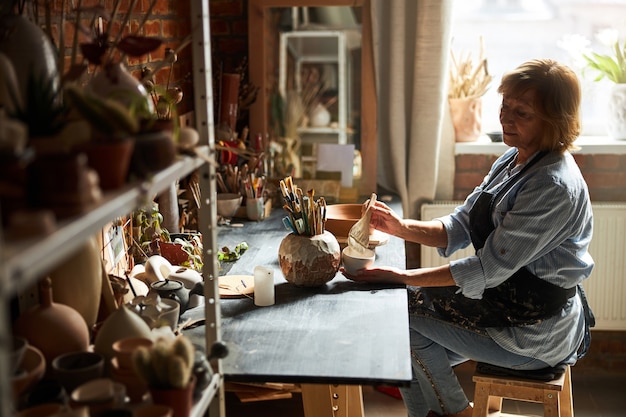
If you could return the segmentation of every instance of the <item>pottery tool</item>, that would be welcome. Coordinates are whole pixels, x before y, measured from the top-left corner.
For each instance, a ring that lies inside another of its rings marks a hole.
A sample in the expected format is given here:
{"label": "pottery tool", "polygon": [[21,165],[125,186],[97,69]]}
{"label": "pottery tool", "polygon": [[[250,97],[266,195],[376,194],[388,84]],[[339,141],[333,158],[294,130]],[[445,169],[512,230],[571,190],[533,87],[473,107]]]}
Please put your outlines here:
{"label": "pottery tool", "polygon": [[361,253],[369,247],[369,226],[371,215],[370,208],[375,204],[377,197],[373,192],[366,206],[365,211],[361,217],[351,228],[348,235],[348,245],[355,250]]}

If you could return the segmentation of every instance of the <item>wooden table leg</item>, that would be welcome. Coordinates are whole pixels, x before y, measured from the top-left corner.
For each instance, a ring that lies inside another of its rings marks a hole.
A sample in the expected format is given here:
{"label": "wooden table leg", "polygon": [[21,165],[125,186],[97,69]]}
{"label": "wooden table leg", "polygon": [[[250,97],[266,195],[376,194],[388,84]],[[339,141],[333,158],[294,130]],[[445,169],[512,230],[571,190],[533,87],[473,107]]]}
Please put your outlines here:
{"label": "wooden table leg", "polygon": [[304,414],[305,417],[364,417],[364,410],[362,396],[362,389],[360,385],[333,385],[311,384],[301,384]]}

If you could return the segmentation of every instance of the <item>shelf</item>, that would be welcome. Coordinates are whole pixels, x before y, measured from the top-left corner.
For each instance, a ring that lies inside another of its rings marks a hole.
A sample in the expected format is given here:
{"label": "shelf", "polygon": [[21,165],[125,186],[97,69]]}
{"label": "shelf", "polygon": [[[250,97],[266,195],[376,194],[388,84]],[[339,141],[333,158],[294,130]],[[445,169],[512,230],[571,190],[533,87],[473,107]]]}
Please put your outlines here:
{"label": "shelf", "polygon": [[3,241],[3,251],[0,258],[3,271],[2,276],[7,281],[2,284],[4,294],[14,294],[25,289],[77,250],[83,243],[116,217],[127,215],[137,208],[145,205],[155,195],[160,193],[180,178],[186,176],[204,163],[204,159],[187,156],[179,156],[173,164],[146,180],[129,185],[122,189],[105,193],[101,201],[86,210],[84,214],[59,221],[54,232],[46,236],[39,236],[18,241]]}
{"label": "shelf", "polygon": [[218,392],[223,381],[219,374],[214,374],[208,387],[202,392],[202,396],[196,401],[191,412],[190,417],[202,417],[207,415],[206,413],[212,401]]}

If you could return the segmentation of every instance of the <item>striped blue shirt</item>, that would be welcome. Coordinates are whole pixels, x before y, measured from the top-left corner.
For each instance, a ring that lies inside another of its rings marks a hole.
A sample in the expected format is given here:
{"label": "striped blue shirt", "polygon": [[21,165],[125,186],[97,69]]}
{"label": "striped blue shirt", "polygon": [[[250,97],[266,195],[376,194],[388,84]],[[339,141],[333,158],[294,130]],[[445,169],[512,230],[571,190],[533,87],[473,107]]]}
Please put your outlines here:
{"label": "striped blue shirt", "polygon": [[[578,167],[571,154],[554,152],[545,156],[533,166],[495,203],[492,220],[496,228],[476,254],[450,263],[451,273],[461,292],[469,298],[481,298],[485,289],[497,286],[523,266],[538,277],[565,288],[574,287],[589,276],[594,264],[588,250],[593,228],[593,215],[587,186]],[[487,329],[490,336],[501,346],[509,351],[541,360],[554,366],[577,349],[583,337],[584,319],[580,297],[572,297],[559,314],[534,325],[519,327]],[[447,232],[449,247],[438,250],[443,257],[471,244],[469,230],[469,210],[482,191],[494,191],[506,179],[520,170],[522,166],[508,167],[500,172],[486,189],[487,182],[517,149],[511,148],[495,162],[485,179],[451,215],[440,218]]]}

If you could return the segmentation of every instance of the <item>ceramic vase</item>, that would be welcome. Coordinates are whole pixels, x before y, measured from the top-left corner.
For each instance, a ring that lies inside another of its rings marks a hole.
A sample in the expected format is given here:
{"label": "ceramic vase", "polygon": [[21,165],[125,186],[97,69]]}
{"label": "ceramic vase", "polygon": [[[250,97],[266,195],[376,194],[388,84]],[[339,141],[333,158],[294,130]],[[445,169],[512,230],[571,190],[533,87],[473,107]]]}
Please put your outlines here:
{"label": "ceramic vase", "polygon": [[626,84],[614,84],[611,90],[608,103],[607,124],[608,133],[611,138],[618,140],[626,140]]}
{"label": "ceramic vase", "polygon": [[88,350],[90,338],[87,324],[82,316],[74,309],[66,305],[53,301],[52,283],[49,277],[40,282],[39,291],[40,304],[27,310],[18,317],[14,324],[14,333],[24,338],[32,345],[39,349],[43,354],[49,365],[55,357],[65,353]]}
{"label": "ceramic vase", "polygon": [[480,97],[471,97],[469,98],[449,98],[449,103],[450,113],[455,133],[455,142],[467,142],[476,141],[481,134],[482,122],[482,101]]}
{"label": "ceramic vase", "polygon": [[323,104],[319,103],[310,111],[309,117],[309,122],[312,127],[326,127],[330,125],[331,119],[331,115],[327,108]]}
{"label": "ceramic vase", "polygon": [[103,97],[115,99],[128,108],[134,108],[139,110],[143,113],[148,113],[152,114],[154,111],[154,106],[149,96],[147,91],[140,81],[132,76],[125,65],[121,63],[110,63],[100,69],[90,81],[88,86],[91,91],[97,95]]}
{"label": "ceramic vase", "polygon": [[88,240],[64,262],[54,269],[50,274],[52,289],[56,301],[74,308],[85,320],[89,328],[93,326],[97,319],[102,291],[103,268],[99,245],[94,236]]}
{"label": "ceramic vase", "polygon": [[163,405],[171,407],[173,411],[173,417],[189,417],[193,406],[193,395],[196,381],[196,377],[192,375],[190,382],[186,387],[178,389],[174,388],[164,389],[149,388],[153,403],[159,405]]}
{"label": "ceramic vase", "polygon": [[339,268],[341,257],[340,247],[335,235],[325,230],[322,234],[311,236],[299,235],[292,233],[286,236],[281,242],[279,249],[279,262],[281,270],[286,280],[294,285],[308,287],[323,285],[334,278]]}
{"label": "ceramic vase", "polygon": [[55,48],[42,29],[24,15],[8,15],[0,17],[0,52],[6,55],[13,65],[18,83],[18,89],[25,109],[27,104],[28,81],[35,80],[43,85],[49,85],[54,91],[59,88],[60,80],[58,76],[56,53]]}
{"label": "ceramic vase", "polygon": [[151,330],[147,323],[136,313],[130,310],[126,305],[122,305],[107,318],[97,332],[94,343],[94,351],[103,355],[108,361],[116,355],[112,348],[113,343],[124,338],[137,337],[152,338]]}

